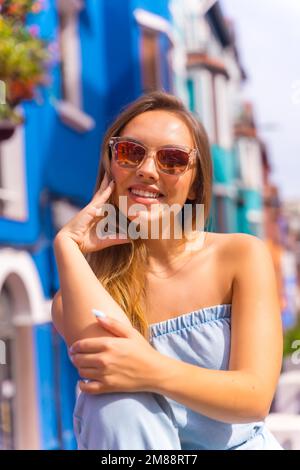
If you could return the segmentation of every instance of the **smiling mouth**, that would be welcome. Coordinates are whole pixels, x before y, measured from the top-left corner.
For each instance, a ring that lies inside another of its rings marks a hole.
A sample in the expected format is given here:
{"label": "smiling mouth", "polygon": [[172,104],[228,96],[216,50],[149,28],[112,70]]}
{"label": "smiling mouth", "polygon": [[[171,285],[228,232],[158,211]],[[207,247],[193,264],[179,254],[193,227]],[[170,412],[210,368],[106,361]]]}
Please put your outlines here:
{"label": "smiling mouth", "polygon": [[162,193],[158,192],[150,191],[146,191],[138,190],[133,188],[129,188],[128,191],[134,198],[139,198],[149,200],[157,200],[161,199],[164,195]]}

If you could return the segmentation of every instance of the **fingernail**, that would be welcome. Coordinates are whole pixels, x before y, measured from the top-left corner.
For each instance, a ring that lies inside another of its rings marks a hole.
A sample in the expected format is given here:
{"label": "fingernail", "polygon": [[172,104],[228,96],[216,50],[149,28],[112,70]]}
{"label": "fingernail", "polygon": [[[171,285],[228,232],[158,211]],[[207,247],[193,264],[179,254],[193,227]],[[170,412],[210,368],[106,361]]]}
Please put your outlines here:
{"label": "fingernail", "polygon": [[74,347],[72,346],[69,347],[69,351],[72,355],[75,351],[74,350]]}
{"label": "fingernail", "polygon": [[78,388],[80,383],[84,383],[86,384],[90,382],[92,382],[92,380],[90,379],[82,379],[78,380],[77,384]]}
{"label": "fingernail", "polygon": [[92,309],[92,313],[98,318],[106,318],[106,314],[105,313],[101,311],[96,309]]}

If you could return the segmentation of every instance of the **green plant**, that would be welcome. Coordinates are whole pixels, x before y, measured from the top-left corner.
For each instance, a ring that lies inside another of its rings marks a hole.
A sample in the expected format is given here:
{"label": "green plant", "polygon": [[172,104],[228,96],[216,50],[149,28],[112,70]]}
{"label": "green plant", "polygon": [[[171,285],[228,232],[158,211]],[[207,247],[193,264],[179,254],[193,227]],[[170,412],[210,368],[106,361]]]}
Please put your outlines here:
{"label": "green plant", "polygon": [[29,28],[25,27],[25,15],[33,11],[33,7],[37,4],[34,0],[0,0],[0,80],[4,81],[6,90],[6,103],[0,106],[0,119],[7,119],[12,121],[18,123],[20,119],[14,109],[22,100],[30,99],[34,98],[35,88],[46,83],[46,73],[45,75],[46,64],[49,59],[49,54],[46,42],[34,35]]}
{"label": "green plant", "polygon": [[290,356],[294,351],[295,353],[295,348],[296,347],[292,348],[294,341],[300,341],[300,317],[298,317],[298,320],[294,327],[291,328],[285,331],[284,335],[283,354],[284,357]]}

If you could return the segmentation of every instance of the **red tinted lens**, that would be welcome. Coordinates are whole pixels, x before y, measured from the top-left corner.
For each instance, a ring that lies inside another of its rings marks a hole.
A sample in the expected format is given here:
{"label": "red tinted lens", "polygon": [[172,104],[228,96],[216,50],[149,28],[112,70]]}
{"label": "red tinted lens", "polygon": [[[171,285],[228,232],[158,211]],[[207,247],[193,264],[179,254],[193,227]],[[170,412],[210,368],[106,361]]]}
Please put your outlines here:
{"label": "red tinted lens", "polygon": [[145,155],[145,150],[142,146],[132,142],[123,141],[115,143],[115,158],[119,165],[126,167],[134,167],[140,164],[143,159]]}
{"label": "red tinted lens", "polygon": [[188,164],[189,158],[189,154],[183,150],[177,149],[162,149],[158,151],[157,158],[160,169],[165,172],[171,174],[178,174],[184,171]]}

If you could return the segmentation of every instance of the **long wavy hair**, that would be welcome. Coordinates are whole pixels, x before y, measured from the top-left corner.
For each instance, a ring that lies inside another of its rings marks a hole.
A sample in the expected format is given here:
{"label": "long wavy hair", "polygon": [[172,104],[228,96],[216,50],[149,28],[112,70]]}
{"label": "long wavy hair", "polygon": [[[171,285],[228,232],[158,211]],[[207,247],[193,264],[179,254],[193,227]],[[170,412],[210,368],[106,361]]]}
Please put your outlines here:
{"label": "long wavy hair", "polygon": [[[196,176],[193,183],[193,187],[196,196],[194,200],[187,199],[184,205],[191,204],[192,224],[193,229],[196,223],[196,204],[203,204],[204,223],[206,223],[210,212],[212,189],[212,163],[208,138],[204,127],[184,105],[178,98],[173,95],[160,91],[155,91],[141,96],[122,110],[113,123],[108,129],[104,137],[101,150],[101,155],[94,193],[98,191],[106,170],[111,178],[111,155],[109,145],[110,137],[119,136],[129,121],[138,115],[151,110],[165,110],[179,116],[188,127],[192,135],[195,147],[198,151],[198,155],[196,167]],[[86,254],[86,258],[96,276],[102,284],[127,315],[133,326],[148,340],[149,326],[146,315],[146,271],[148,252],[142,237],[125,244],[115,245],[99,251]],[[106,202],[114,204],[118,221],[119,211],[112,197]],[[184,207],[181,213],[184,217]],[[183,237],[186,237],[183,229]]]}

